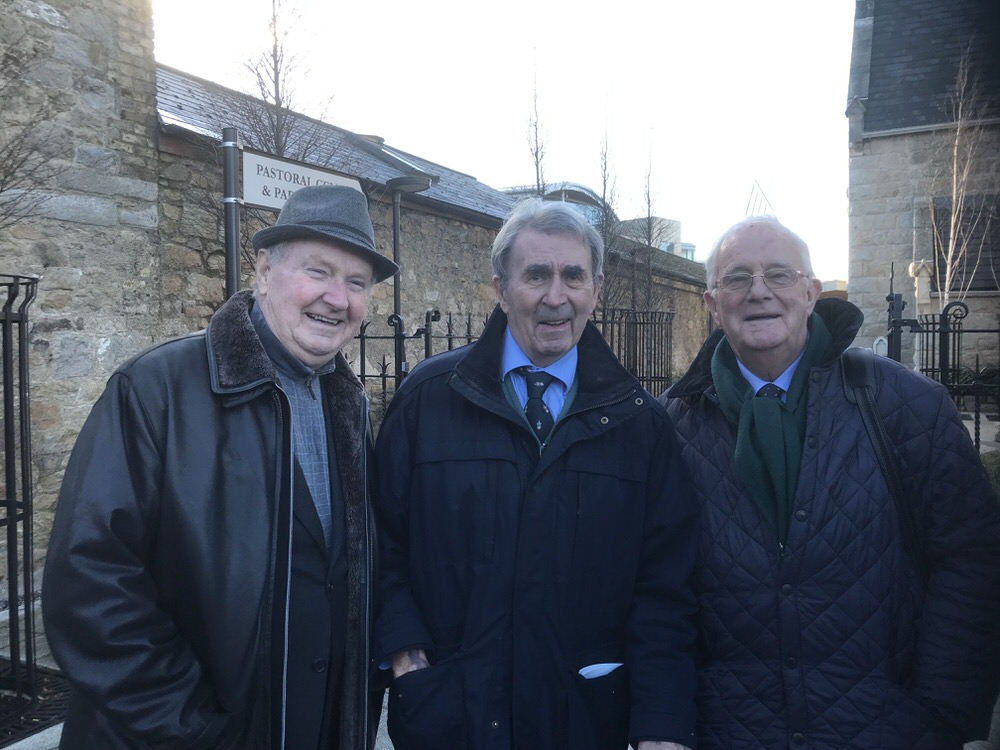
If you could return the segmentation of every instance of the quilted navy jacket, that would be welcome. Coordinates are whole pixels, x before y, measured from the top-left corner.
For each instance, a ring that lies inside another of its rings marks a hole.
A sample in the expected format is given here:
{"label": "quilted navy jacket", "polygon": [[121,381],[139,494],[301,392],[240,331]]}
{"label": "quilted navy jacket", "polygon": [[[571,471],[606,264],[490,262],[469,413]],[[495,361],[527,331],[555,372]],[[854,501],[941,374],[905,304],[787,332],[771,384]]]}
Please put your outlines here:
{"label": "quilted navy jacket", "polygon": [[904,551],[898,515],[856,407],[847,400],[838,358],[854,338],[863,318],[855,306],[839,300],[821,300],[817,307],[835,340],[824,361],[810,370],[801,471],[786,541],[782,546],[745,491],[734,467],[735,428],[723,416],[711,381],[710,360],[721,333],[712,336],[685,377],[663,396],[684,445],[683,453],[694,475],[703,511],[702,557],[696,579],[700,607],[699,750],[766,748],[950,750],[968,739],[986,736],[1000,670],[1000,510],[971,439],[944,387],[887,359],[877,358],[878,406],[897,454],[908,498],[915,510],[930,574],[925,584]]}

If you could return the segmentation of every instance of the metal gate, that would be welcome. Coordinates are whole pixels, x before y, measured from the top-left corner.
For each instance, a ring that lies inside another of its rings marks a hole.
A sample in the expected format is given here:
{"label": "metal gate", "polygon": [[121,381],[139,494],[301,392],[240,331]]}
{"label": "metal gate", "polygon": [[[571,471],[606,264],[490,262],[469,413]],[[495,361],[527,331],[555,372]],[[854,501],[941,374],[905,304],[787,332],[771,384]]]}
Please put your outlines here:
{"label": "metal gate", "polygon": [[[424,313],[423,324],[408,334],[400,316],[389,316],[386,325],[390,330],[383,334],[374,333],[371,321],[366,321],[356,339],[358,356],[351,364],[371,395],[373,421],[378,425],[389,401],[399,385],[412,368],[411,364],[443,351],[447,351],[477,340],[485,327],[486,320],[470,313],[458,314],[429,310]],[[655,395],[666,389],[672,381],[670,366],[673,343],[672,334],[673,312],[640,311],[613,308],[596,312],[593,321],[625,368],[649,391]],[[373,359],[376,363],[373,370],[369,364]]]}
{"label": "metal gate", "polygon": [[980,435],[986,415],[1000,413],[1000,317],[995,328],[975,328],[965,324],[970,309],[964,301],[954,301],[947,304],[939,314],[921,315],[914,319],[902,318],[904,305],[899,294],[890,292],[888,350],[888,355],[900,362],[903,332],[908,329],[913,335],[918,371],[946,386],[961,410],[970,415],[973,421],[973,436],[977,449],[981,447]]}

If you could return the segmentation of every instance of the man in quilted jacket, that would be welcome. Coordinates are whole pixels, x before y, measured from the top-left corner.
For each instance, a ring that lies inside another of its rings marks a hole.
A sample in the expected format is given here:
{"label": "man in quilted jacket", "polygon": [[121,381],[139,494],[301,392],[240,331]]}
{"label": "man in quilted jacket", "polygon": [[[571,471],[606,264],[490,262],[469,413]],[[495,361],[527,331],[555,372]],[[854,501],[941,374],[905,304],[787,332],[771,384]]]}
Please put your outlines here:
{"label": "man in quilted jacket", "polygon": [[821,300],[805,242],[772,217],[752,217],[728,229],[716,243],[708,259],[706,301],[719,329],[709,338],[688,373],[662,397],[676,425],[702,504],[701,561],[696,575],[700,632],[698,749],[807,748],[814,750],[951,750],[987,734],[1000,676],[1000,510],[978,455],[945,388],[889,359],[876,357],[872,375],[877,410],[892,447],[887,465],[897,467],[902,486],[898,506],[844,375],[842,358],[864,319],[857,307],[838,299]]}

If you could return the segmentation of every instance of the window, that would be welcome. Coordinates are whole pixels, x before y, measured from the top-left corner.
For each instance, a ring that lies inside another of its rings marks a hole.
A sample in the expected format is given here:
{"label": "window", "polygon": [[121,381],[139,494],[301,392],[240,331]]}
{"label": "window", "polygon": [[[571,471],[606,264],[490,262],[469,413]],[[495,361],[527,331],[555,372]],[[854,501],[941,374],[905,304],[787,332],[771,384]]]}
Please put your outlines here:
{"label": "window", "polygon": [[951,241],[953,209],[951,198],[935,197],[926,208],[927,228],[938,277],[932,281],[932,290],[937,293],[945,282],[949,263],[948,248],[952,247],[951,272],[951,292],[1000,291],[1000,195],[979,195],[969,197],[964,201],[955,230],[955,240]]}

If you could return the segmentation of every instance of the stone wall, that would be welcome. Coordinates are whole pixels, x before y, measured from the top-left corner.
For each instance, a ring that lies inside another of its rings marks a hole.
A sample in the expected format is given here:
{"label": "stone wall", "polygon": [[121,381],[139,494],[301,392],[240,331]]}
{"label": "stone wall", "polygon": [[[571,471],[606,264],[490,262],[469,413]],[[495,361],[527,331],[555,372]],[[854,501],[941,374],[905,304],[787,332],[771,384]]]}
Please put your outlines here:
{"label": "stone wall", "polygon": [[[80,428],[115,367],[155,342],[203,328],[225,295],[225,256],[221,205],[222,169],[217,144],[173,130],[160,130],[157,117],[150,0],[5,0],[0,3],[0,38],[5,46],[28,41],[43,48],[42,64],[26,82],[28,94],[51,95],[59,106],[51,119],[54,175],[44,192],[48,199],[34,213],[0,235],[0,272],[41,274],[36,301],[29,310],[36,554],[41,563],[65,464]],[[433,211],[404,195],[401,208],[401,306],[407,332],[415,331],[428,309],[471,315],[482,322],[494,307],[489,251],[499,222],[484,219],[481,225]],[[666,282],[674,315],[674,377],[685,370],[705,335],[705,309],[697,286]],[[379,251],[391,257],[393,230],[390,196],[372,196],[372,216]],[[370,334],[390,335],[387,319],[393,311],[392,282],[377,285],[369,307]],[[274,215],[243,209],[242,246],[249,248],[249,235]],[[371,372],[393,350],[390,342],[370,346],[364,366]],[[247,253],[240,268],[243,286],[252,286],[252,257]],[[19,110],[10,105],[4,111],[0,128],[15,127]],[[411,365],[422,357],[421,347],[407,347]],[[345,352],[358,368],[356,344]]]}
{"label": "stone wall", "polygon": [[703,297],[705,289],[703,285],[672,283],[669,294],[670,308],[675,311],[673,322],[673,347],[671,369],[671,375],[674,380],[679,379],[688,369],[711,330],[711,324],[708,309]]}
{"label": "stone wall", "polygon": [[[920,216],[931,197],[951,195],[942,177],[945,155],[953,136],[949,130],[895,134],[865,139],[855,146],[851,154],[849,184],[850,226],[849,297],[865,313],[865,323],[857,340],[858,345],[868,345],[887,332],[887,302],[890,268],[894,266],[894,291],[902,294],[905,302],[904,318],[916,318],[919,313],[931,311],[926,304],[917,305],[914,280],[907,273],[912,262],[931,259],[932,249]],[[969,194],[997,191],[1000,172],[1000,126],[984,130],[985,138],[969,179]],[[1000,306],[1000,294],[974,293],[965,298],[970,310],[967,327],[995,327]],[[910,336],[904,334],[904,362],[911,362],[914,354]],[[931,308],[940,304],[935,294],[931,299]]]}
{"label": "stone wall", "polygon": [[[37,300],[29,310],[31,323],[30,364],[37,550],[43,554],[55,500],[70,445],[109,373],[122,359],[153,340],[159,331],[159,284],[161,261],[157,248],[157,172],[155,90],[150,3],[144,0],[93,0],[89,2],[16,0],[0,4],[0,31],[5,48],[18,50],[35,45],[43,52],[24,83],[32,96],[49,97],[56,107],[44,127],[54,174],[45,192],[47,199],[30,218],[17,223],[0,237],[0,273],[32,273],[42,275]],[[1,128],[17,128],[14,101],[5,103]]]}

